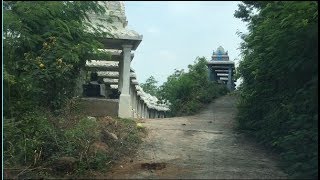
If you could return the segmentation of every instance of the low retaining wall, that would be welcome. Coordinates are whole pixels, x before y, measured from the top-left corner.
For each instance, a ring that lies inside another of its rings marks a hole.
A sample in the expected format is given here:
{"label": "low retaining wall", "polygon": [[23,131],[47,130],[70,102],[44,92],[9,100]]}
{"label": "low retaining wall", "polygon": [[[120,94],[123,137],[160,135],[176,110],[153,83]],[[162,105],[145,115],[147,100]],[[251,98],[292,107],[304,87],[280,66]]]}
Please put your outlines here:
{"label": "low retaining wall", "polygon": [[117,117],[118,115],[119,100],[118,99],[114,99],[96,98],[92,98],[86,97],[84,98],[80,98],[80,104],[84,111],[87,116],[99,117],[104,116],[108,116]]}

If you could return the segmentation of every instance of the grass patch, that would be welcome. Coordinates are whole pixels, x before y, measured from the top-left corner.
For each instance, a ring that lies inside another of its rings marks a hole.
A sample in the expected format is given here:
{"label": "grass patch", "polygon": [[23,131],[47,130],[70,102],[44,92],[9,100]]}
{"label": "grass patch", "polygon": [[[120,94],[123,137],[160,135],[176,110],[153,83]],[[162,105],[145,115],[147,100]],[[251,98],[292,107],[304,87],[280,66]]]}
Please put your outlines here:
{"label": "grass patch", "polygon": [[80,113],[81,109],[77,108],[76,102],[71,106],[67,107],[56,116],[42,109],[26,114],[23,119],[6,119],[4,122],[4,166],[4,179],[32,178],[74,178],[89,177],[96,172],[104,172],[111,168],[113,164],[126,156],[129,156],[135,153],[143,138],[147,133],[145,128],[137,126],[137,121],[130,119],[113,118],[108,116],[96,118],[86,116]]}

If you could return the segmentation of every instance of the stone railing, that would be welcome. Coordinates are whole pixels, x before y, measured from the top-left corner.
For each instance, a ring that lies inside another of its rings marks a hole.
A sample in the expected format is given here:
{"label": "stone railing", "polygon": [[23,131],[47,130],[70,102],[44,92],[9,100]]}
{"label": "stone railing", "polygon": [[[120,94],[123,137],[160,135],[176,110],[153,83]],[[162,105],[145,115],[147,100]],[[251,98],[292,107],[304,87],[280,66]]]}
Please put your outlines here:
{"label": "stone railing", "polygon": [[[164,118],[169,110],[170,102],[163,103],[159,101],[156,97],[151,95],[147,93],[140,87],[134,70],[130,67],[130,86],[129,90],[130,98],[130,108],[132,118]],[[96,71],[99,77],[103,79],[103,81],[106,86],[110,86],[110,89],[118,89],[121,93],[121,87],[118,86],[121,82],[121,78],[119,78],[119,62],[115,61],[99,60],[92,60],[86,62],[87,70],[92,71]]]}
{"label": "stone railing", "polygon": [[133,117],[142,118],[162,118],[166,117],[166,113],[170,110],[169,107],[170,104],[168,102],[166,103],[161,103],[156,97],[149,94],[145,92],[144,91],[140,86],[135,83],[132,83],[131,86],[132,103],[132,107]]}
{"label": "stone railing", "polygon": [[[158,99],[143,91],[144,90],[140,87],[133,69],[131,68],[131,62],[134,56],[132,52],[136,50],[142,40],[143,36],[131,29],[127,28],[127,20],[125,14],[125,10],[124,3],[119,1],[98,1],[99,4],[105,7],[106,13],[102,14],[89,13],[88,15],[91,25],[99,29],[107,34],[106,36],[101,36],[96,38],[103,44],[103,48],[99,51],[108,53],[107,58],[101,56],[97,54],[92,56],[91,60],[86,63],[87,70],[97,72],[99,76],[103,79],[103,82],[106,86],[105,90],[114,93],[114,88],[121,92],[118,102],[118,116],[122,118],[128,118],[132,117],[139,118],[154,118],[165,117],[167,110],[169,112],[168,103],[159,103]],[[92,32],[91,27],[87,31]],[[111,18],[113,21],[106,21]],[[84,80],[80,76],[80,81]],[[113,98],[118,96],[114,95]],[[108,97],[108,92],[106,92],[106,93]],[[103,99],[106,101],[107,98]]]}

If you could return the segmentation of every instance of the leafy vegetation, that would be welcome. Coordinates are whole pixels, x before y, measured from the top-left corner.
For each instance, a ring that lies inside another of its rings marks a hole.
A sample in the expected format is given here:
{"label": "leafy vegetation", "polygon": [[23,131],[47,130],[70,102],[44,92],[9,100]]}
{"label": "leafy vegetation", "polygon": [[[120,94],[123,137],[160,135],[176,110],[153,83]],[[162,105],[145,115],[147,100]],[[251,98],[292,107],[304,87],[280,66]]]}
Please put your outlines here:
{"label": "leafy vegetation", "polygon": [[175,116],[190,115],[194,114],[200,110],[204,105],[209,103],[215,98],[220,96],[226,94],[228,91],[224,85],[218,84],[214,82],[209,81],[208,74],[208,69],[206,65],[207,61],[204,57],[195,59],[194,65],[188,65],[188,72],[184,72],[184,70],[176,70],[173,74],[168,77],[166,82],[158,88],[157,88],[155,79],[151,76],[142,87],[146,87],[145,91],[151,94],[155,95],[161,100],[165,99],[171,101],[169,116]]}
{"label": "leafy vegetation", "polygon": [[293,178],[318,178],[318,172],[318,87],[318,11],[317,2],[284,2],[280,1],[270,2],[253,2],[250,1],[240,4],[235,16],[249,23],[249,34],[242,35],[243,41],[241,46],[243,57],[238,69],[238,76],[243,78],[243,82],[239,90],[239,109],[238,120],[240,129],[246,130],[256,137],[260,142],[276,150],[280,153],[287,171]]}
{"label": "leafy vegetation", "polygon": [[[69,168],[80,175],[88,170],[102,169],[113,163],[115,158],[133,151],[128,150],[129,146],[135,147],[140,142],[137,133],[143,131],[135,126],[135,122],[131,120],[123,121],[110,119],[108,125],[102,126],[100,120],[95,120],[84,115],[75,98],[73,98],[76,87],[76,81],[81,70],[85,65],[87,59],[97,53],[97,49],[104,47],[96,38],[108,35],[108,31],[103,33],[99,27],[94,27],[89,23],[88,12],[104,13],[105,9],[95,1],[88,1],[84,2],[76,1],[4,1],[3,43],[4,99],[4,118],[3,122],[4,130],[4,152],[5,178],[31,178],[32,172],[45,173],[44,177],[53,176],[53,178],[57,176],[54,171],[56,162],[60,160],[71,163],[75,160],[75,167]],[[106,129],[111,132],[119,130],[113,133],[118,136],[120,140],[105,139],[103,135]],[[117,126],[112,129],[108,128],[116,122]],[[99,56],[108,56],[100,53]],[[108,145],[113,147],[108,149]]]}
{"label": "leafy vegetation", "polygon": [[[135,121],[130,119],[122,119],[107,117],[96,118],[84,116],[81,112],[81,107],[74,107],[75,110],[65,110],[65,114],[75,119],[69,119],[64,114],[58,117],[54,116],[51,112],[44,109],[40,109],[31,113],[22,120],[18,121],[11,119],[4,120],[4,166],[4,178],[8,179],[15,178],[68,178],[91,176],[97,172],[102,172],[108,169],[118,160],[124,156],[129,155],[135,152],[138,146],[142,141],[141,138],[146,135],[146,129],[143,127],[139,127]],[[109,133],[113,133],[115,137],[111,137]],[[75,102],[75,106],[80,105]]]}
{"label": "leafy vegetation", "polygon": [[[74,91],[76,79],[79,74],[80,69],[84,67],[85,61],[89,55],[97,51],[97,49],[102,47],[102,44],[97,41],[95,37],[104,35],[96,28],[87,22],[87,13],[93,11],[97,13],[103,13],[105,9],[93,1],[88,2],[72,1],[74,2],[65,1],[37,1],[33,2],[21,1],[6,1],[4,4],[4,54],[4,103],[7,108],[4,109],[4,115],[9,118],[19,116],[22,112],[29,111],[31,107],[40,106],[49,107],[52,111],[60,108],[64,105],[65,101],[74,95]],[[87,31],[91,27],[92,32]]]}
{"label": "leafy vegetation", "polygon": [[146,92],[152,95],[153,96],[158,96],[159,89],[158,89],[157,85],[158,81],[156,81],[156,79],[152,76],[150,76],[146,81],[145,83],[141,83],[141,85],[140,85],[143,89]]}

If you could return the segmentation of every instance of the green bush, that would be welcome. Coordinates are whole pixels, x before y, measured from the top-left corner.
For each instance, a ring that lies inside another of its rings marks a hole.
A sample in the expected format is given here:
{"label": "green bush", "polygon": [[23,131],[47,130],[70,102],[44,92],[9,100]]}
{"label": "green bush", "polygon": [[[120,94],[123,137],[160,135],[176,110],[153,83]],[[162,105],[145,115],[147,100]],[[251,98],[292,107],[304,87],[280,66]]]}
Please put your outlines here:
{"label": "green bush", "polygon": [[[133,150],[137,148],[137,144],[138,146],[142,141],[139,132],[144,132],[145,134],[145,128],[143,127],[137,127],[136,121],[132,119],[120,118],[115,120],[120,124],[121,129],[125,129],[125,131],[124,131],[119,134],[120,138],[122,138],[123,142],[120,144],[118,144],[122,147],[121,149],[129,152],[128,149],[132,149]],[[122,153],[126,154],[125,152]]]}
{"label": "green bush", "polygon": [[[91,58],[98,53],[100,57],[111,58],[109,54],[96,52],[104,46],[96,37],[103,37],[109,32],[102,32],[100,27],[94,28],[88,21],[88,13],[93,12],[98,14],[105,12],[105,8],[94,1],[81,2],[77,1],[36,1],[32,2],[22,1],[5,1],[3,11],[3,49],[4,93],[3,97],[4,109],[4,162],[7,170],[22,168],[20,172],[15,174],[25,173],[36,166],[48,166],[60,157],[65,156],[79,159],[78,171],[90,169],[98,169],[103,167],[103,162],[111,158],[108,154],[88,154],[88,149],[92,142],[99,139],[101,133],[97,122],[84,118],[80,108],[75,102],[74,96],[78,77],[81,69],[85,67],[86,60]],[[89,27],[94,31],[88,31]]]}
{"label": "green bush", "polygon": [[17,164],[30,165],[35,165],[45,160],[49,157],[58,149],[58,138],[52,123],[50,123],[45,113],[38,111],[33,112],[29,112],[23,115],[20,120],[14,119],[4,119],[4,157],[4,161],[11,165]]}
{"label": "green bush", "polygon": [[208,74],[208,69],[206,65],[207,61],[204,57],[200,58],[197,58],[193,65],[188,65],[189,71],[184,73],[184,70],[176,70],[174,74],[170,75],[167,80],[160,88],[159,93],[160,99],[165,99],[169,100],[172,104],[170,107],[171,111],[170,112],[170,116],[192,115],[198,112],[204,105],[209,103],[215,98],[223,95],[228,92],[227,88],[223,85],[213,82],[209,81]]}
{"label": "green bush", "polygon": [[102,169],[106,168],[106,163],[111,160],[111,158],[108,154],[100,152],[99,151],[96,155],[88,160],[88,167],[89,165],[90,169],[97,170],[104,170]]}
{"label": "green bush", "polygon": [[98,124],[95,120],[86,118],[82,118],[75,126],[70,129],[67,129],[64,134],[66,139],[64,145],[65,145],[65,149],[66,155],[67,155],[79,158],[80,162],[84,157],[84,159],[88,159],[87,152],[91,144],[95,141],[99,139],[100,132],[98,128]]}
{"label": "green bush", "polygon": [[[243,130],[247,130],[250,134],[256,137],[258,141],[267,146],[280,153],[284,169],[294,178],[308,178],[317,179],[318,175],[318,88],[318,10],[317,2],[284,2],[280,1],[274,2],[249,2],[239,5],[239,9],[234,16],[241,18],[245,21],[249,22],[249,33],[241,36],[244,41],[241,46],[244,59],[240,62],[237,76],[244,78],[239,90],[238,115],[239,128]],[[251,14],[252,9],[260,10],[256,14]]]}
{"label": "green bush", "polygon": [[85,61],[100,48],[103,46],[95,37],[104,35],[96,28],[93,33],[86,30],[92,26],[85,22],[88,12],[93,11],[97,13],[104,13],[104,8],[97,4],[97,2],[58,1],[54,2],[36,1],[32,2],[22,1],[4,1],[3,17],[4,21],[3,26],[4,36],[3,55],[4,59],[3,63],[4,69],[4,103],[5,107],[4,114],[7,118],[16,117],[15,113],[20,114],[30,110],[15,107],[19,102],[27,103],[23,106],[28,108],[27,104],[49,107],[53,110],[60,109],[68,99],[74,95],[76,80],[80,71],[85,65]]}

